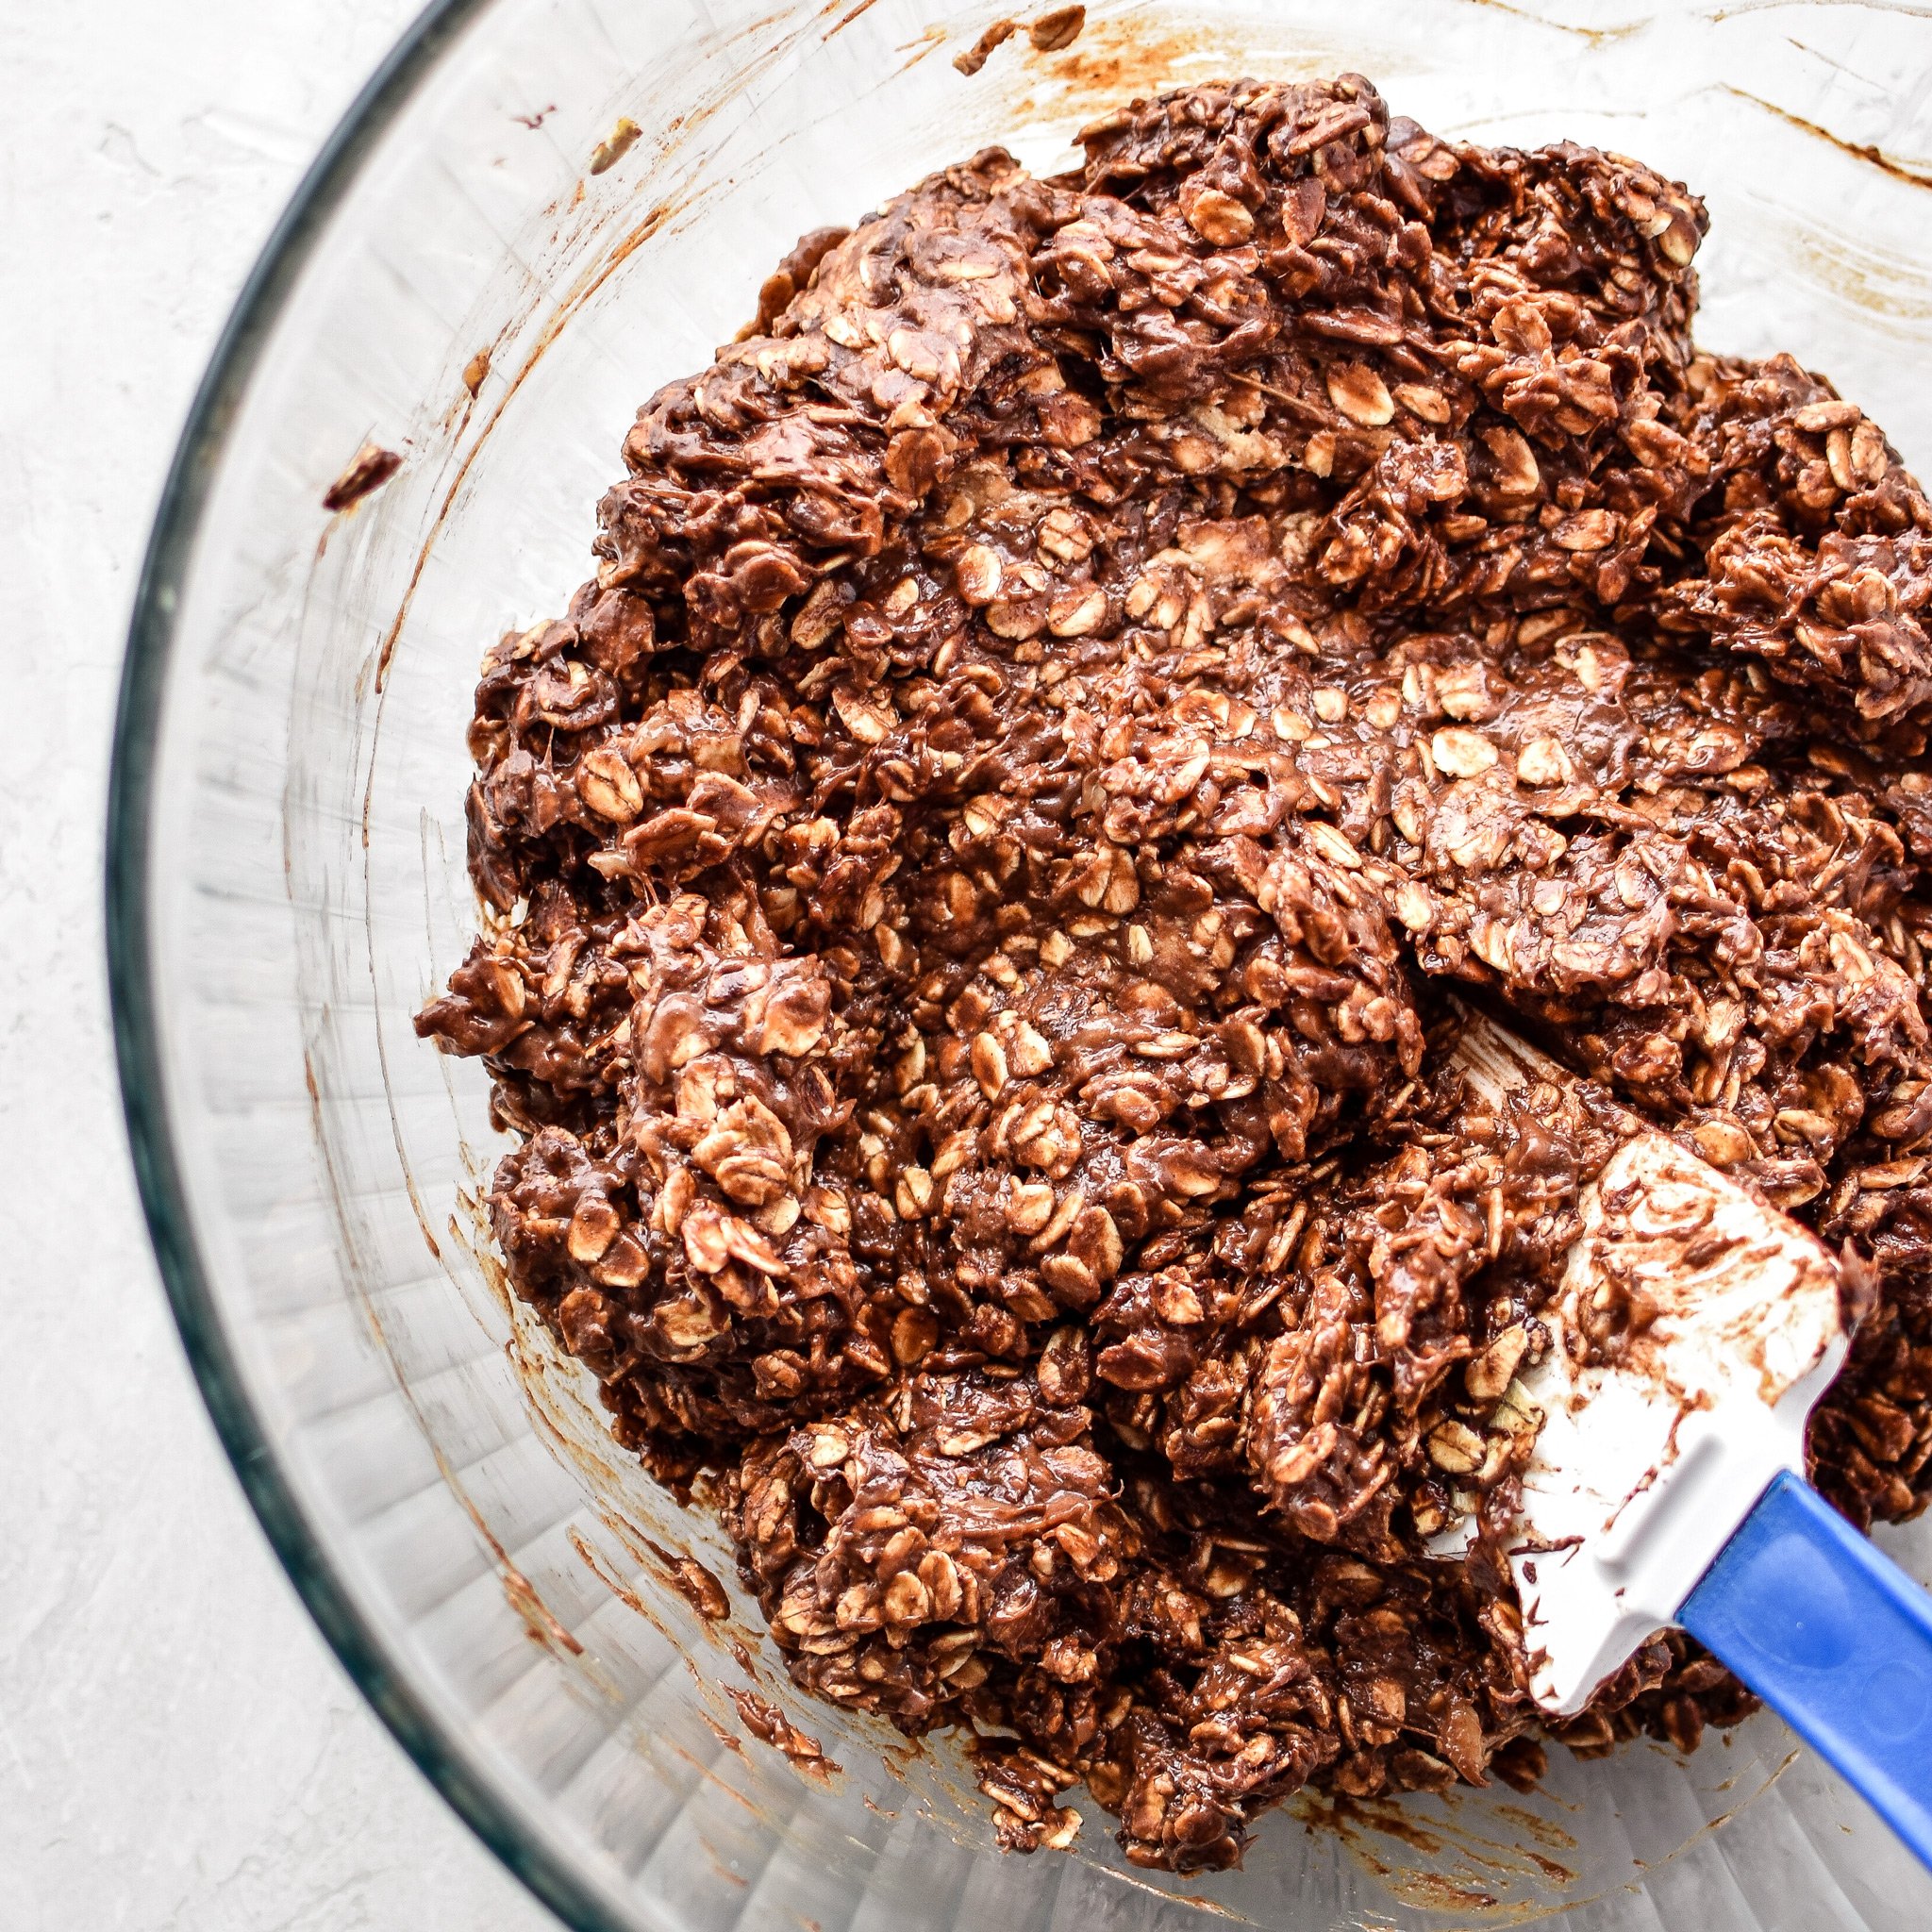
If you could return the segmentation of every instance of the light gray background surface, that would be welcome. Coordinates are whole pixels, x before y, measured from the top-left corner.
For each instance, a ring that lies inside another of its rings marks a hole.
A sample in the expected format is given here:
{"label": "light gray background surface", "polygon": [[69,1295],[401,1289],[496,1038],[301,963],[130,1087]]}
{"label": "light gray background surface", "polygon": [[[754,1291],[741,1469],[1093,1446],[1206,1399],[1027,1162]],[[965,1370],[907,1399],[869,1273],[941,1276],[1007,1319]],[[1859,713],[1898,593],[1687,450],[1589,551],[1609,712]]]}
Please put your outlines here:
{"label": "light gray background surface", "polygon": [[101,846],[109,732],[129,602],[157,494],[184,413],[238,288],[313,152],[411,16],[416,0],[0,0],[0,1932],[349,1932],[349,1928],[536,1932],[556,1926],[443,1805],[370,1713],[308,1619],[247,1508],[201,1406],[160,1291],[131,1180],[111,1060],[102,953]]}

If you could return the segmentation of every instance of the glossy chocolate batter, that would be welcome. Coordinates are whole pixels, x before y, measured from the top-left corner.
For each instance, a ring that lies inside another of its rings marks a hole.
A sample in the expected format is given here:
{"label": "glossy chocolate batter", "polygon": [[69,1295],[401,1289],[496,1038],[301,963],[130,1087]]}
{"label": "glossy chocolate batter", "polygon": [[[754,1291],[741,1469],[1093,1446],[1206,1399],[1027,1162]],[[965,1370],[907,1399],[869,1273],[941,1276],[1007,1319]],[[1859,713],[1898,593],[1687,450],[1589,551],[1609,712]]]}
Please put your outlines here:
{"label": "glossy chocolate batter", "polygon": [[[1878,1302],[1812,1432],[1816,1480],[1858,1522],[1918,1508],[1932,1444],[1925,865],[1931,864],[1932,508],[1874,423],[1786,357],[1744,364],[1692,344],[1701,204],[1630,160],[1568,145],[1525,154],[1438,142],[1350,75],[1322,86],[1234,82],[1131,104],[1086,131],[1081,170],[1041,181],[996,149],[931,178],[854,229],[810,235],[764,285],[755,325],[641,412],[570,614],[496,646],[475,697],[470,854],[486,928],[420,1029],[489,1065],[512,1152],[491,1197],[511,1279],[601,1379],[618,1436],[672,1485],[720,1472],[744,1567],[799,1683],[908,1729],[971,1724],[1007,1843],[1065,1844],[1084,1779],[1138,1863],[1186,1870],[1234,1862],[1257,1810],[1306,1783],[1354,1795],[1538,1775],[1544,1758],[1507,1574],[1486,1534],[1462,1563],[1427,1560],[1424,1539],[1506,1496],[1535,1431],[1511,1391],[1607,1132],[1589,1091],[1492,1116],[1444,1072],[1445,986],[1476,990],[1609,1091],[1868,1262]],[[1685,1745],[1749,1707],[1724,1671],[1674,1632],[1648,1645],[1558,1737],[1585,1752],[1644,1729]]]}

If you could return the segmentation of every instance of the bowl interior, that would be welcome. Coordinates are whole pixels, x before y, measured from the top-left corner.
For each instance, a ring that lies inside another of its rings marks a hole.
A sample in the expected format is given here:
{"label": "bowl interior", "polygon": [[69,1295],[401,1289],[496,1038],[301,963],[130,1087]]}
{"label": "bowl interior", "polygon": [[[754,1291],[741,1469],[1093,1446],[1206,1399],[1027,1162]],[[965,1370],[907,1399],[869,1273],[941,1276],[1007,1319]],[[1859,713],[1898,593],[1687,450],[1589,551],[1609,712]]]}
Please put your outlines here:
{"label": "bowl interior", "polygon": [[[1176,1926],[1205,1915],[1305,1928],[1511,1924],[1565,1911],[1594,1926],[1932,1924],[1932,1884],[1867,1811],[1766,1715],[1685,1761],[1646,1744],[1589,1764],[1557,1752],[1541,1792],[1470,1791],[1333,1813],[1314,1800],[1264,1823],[1244,1871],[1189,1880],[1128,1869],[1094,1808],[1070,1857],[999,1857],[981,1799],[946,1740],[919,1746],[793,1693],[741,1592],[725,1624],[702,1621],[670,1581],[669,1556],[691,1552],[734,1580],[724,1540],[705,1512],[681,1510],[608,1441],[593,1385],[506,1289],[477,1204],[497,1155],[482,1071],[423,1047],[408,1020],[466,949],[476,913],[463,867],[467,696],[489,641],[557,612],[587,572],[595,508],[636,407],[663,380],[699,366],[752,310],[761,275],[805,228],[855,218],[924,172],[995,140],[1050,170],[1081,123],[1127,95],[1212,75],[1368,73],[1396,108],[1444,133],[1526,145],[1563,136],[1635,153],[1707,196],[1704,341],[1727,350],[1790,349],[1880,418],[1909,459],[1932,465],[1932,19],[1822,4],[1661,12],[1457,0],[1091,1],[1085,32],[1060,54],[1012,40],[970,79],[951,64],[997,12],[915,1],[472,0],[433,9],[319,171],[250,294],[188,436],[139,613],[123,724],[114,874],[117,988],[137,1151],[172,1290],[217,1417],[292,1573],[384,1713],[472,1820],[576,1924],[631,1927]],[[776,1700],[838,1767],[813,1775],[746,1733],[733,1690]],[[321,496],[365,437],[404,458],[385,488],[332,518]],[[1905,1528],[1890,1546],[1932,1577],[1932,1531]]]}

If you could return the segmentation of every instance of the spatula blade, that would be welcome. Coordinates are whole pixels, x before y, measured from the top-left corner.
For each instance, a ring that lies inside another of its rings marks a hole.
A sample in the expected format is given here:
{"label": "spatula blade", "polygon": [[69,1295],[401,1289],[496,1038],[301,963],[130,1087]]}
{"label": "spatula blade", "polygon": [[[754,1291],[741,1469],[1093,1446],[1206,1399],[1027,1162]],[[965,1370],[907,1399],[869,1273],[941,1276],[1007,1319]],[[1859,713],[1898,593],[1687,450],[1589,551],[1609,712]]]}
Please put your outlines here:
{"label": "spatula blade", "polygon": [[[1846,1346],[1838,1265],[1810,1233],[1633,1116],[1629,1133],[1577,1203],[1585,1229],[1568,1252],[1556,1302],[1542,1312],[1553,1345],[1521,1378],[1521,1395],[1542,1414],[1508,1547],[1538,1702],[1554,1714],[1574,1714],[1642,1641],[1667,1624],[1778,1471],[1803,1472],[1805,1422],[1841,1363]],[[1467,1078],[1481,1095],[1496,1101],[1538,1079],[1568,1080],[1568,1074],[1484,1018],[1473,1017],[1457,1053]]]}

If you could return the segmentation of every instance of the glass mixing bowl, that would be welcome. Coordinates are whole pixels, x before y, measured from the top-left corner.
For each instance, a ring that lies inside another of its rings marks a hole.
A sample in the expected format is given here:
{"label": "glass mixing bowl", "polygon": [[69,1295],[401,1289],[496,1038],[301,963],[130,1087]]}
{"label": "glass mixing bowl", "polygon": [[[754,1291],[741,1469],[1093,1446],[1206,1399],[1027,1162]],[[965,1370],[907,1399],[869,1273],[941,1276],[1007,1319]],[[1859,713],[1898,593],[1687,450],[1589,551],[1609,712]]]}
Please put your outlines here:
{"label": "glass mixing bowl", "polygon": [[[485,644],[556,611],[587,571],[594,508],[636,406],[661,381],[700,365],[752,310],[760,275],[805,228],[856,217],[928,169],[1003,139],[1038,168],[1058,165],[1075,127],[1122,96],[1210,75],[1370,73],[1395,106],[1441,132],[1524,145],[1565,136],[1637,153],[1709,197],[1704,340],[1740,352],[1787,347],[1835,376],[1922,466],[1932,464],[1931,23],[1919,8],[1736,0],[1723,10],[1441,0],[1091,0],[1085,33],[1058,54],[1011,40],[972,78],[951,63],[997,14],[988,0],[450,0],[426,13],[328,145],[251,281],[195,407],[163,503],[132,628],[112,799],[110,942],[126,1109],[155,1239],[191,1356],[244,1485],[312,1612],[385,1719],[463,1815],[568,1921],[587,1929],[1109,1927],[1152,1932],[1213,1917],[1291,1928],[1500,1925],[1566,1912],[1576,1928],[1901,1927],[1932,1924],[1932,1881],[1770,1715],[1683,1759],[1645,1743],[1588,1764],[1557,1750],[1543,1791],[1473,1790],[1333,1812],[1313,1799],[1264,1821],[1243,1871],[1184,1880],[1128,1869],[1092,1809],[1072,1855],[1003,1857],[954,1747],[920,1747],[792,1693],[741,1598],[727,1624],[703,1622],[669,1581],[668,1557],[689,1551],[734,1574],[715,1526],[679,1509],[608,1442],[591,1385],[508,1292],[480,1231],[477,1198],[497,1154],[482,1072],[417,1042],[408,1019],[463,953],[475,915],[463,867],[467,696]],[[813,1776],[747,1734],[730,1691],[774,1698],[841,1768]],[[385,487],[334,516],[322,497],[366,437],[403,458]],[[1932,1529],[1887,1536],[1903,1561],[1932,1577]]]}

